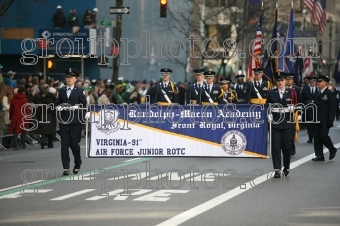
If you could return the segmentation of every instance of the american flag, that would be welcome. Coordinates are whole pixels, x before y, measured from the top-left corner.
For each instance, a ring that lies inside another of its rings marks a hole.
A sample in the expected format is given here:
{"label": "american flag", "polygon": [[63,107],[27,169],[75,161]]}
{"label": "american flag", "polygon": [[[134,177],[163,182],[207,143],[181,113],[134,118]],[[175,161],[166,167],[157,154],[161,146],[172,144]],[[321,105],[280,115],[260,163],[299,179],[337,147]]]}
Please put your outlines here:
{"label": "american flag", "polygon": [[255,56],[259,56],[261,55],[262,45],[261,47],[262,33],[262,15],[263,9],[261,9],[261,13],[259,19],[258,25],[257,28],[255,35],[255,39],[253,43],[253,52],[251,57],[250,58],[248,69],[248,77],[252,77],[254,76],[253,72],[254,73],[252,69],[255,68],[259,68],[260,66],[260,59],[257,57]]}
{"label": "american flag", "polygon": [[312,61],[311,52],[309,52],[308,57],[307,56],[304,60],[304,66],[302,75],[302,79],[303,79],[307,76],[314,76],[314,71]]}
{"label": "american flag", "polygon": [[309,11],[310,11],[312,15],[311,22],[313,24],[318,24],[319,28],[319,31],[322,32],[326,29],[326,25],[327,21],[326,16],[326,0],[305,0],[304,3],[304,4]]}

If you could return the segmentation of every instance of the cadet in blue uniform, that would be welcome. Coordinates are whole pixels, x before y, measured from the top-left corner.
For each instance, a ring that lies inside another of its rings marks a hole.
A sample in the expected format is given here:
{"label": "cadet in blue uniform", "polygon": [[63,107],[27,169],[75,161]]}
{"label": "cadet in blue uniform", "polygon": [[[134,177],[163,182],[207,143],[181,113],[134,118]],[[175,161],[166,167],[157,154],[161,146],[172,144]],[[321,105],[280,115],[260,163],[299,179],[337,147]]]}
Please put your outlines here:
{"label": "cadet in blue uniform", "polygon": [[246,98],[246,93],[248,85],[249,84],[244,82],[245,75],[241,74],[238,75],[236,75],[235,78],[237,82],[234,86],[233,89],[236,91],[238,99],[237,103],[241,104],[245,104]]}
{"label": "cadet in blue uniform", "polygon": [[270,82],[262,79],[263,74],[263,69],[261,68],[255,68],[253,69],[254,73],[254,81],[250,82],[247,88],[246,97],[246,103],[253,104],[265,104],[268,93],[268,91],[272,89],[271,84]]}
{"label": "cadet in blue uniform", "polygon": [[219,84],[216,84],[212,81],[214,81],[214,77],[215,73],[214,71],[205,71],[204,74],[207,83],[203,86],[202,103],[202,105],[211,104],[218,104],[220,100],[220,98],[223,98],[223,93],[222,89]]}
{"label": "cadet in blue uniform", "polygon": [[203,74],[205,70],[203,69],[195,69],[194,72],[196,77],[196,81],[190,85],[188,90],[186,100],[187,98],[187,104],[190,104],[190,101],[193,100],[193,103],[196,104],[201,105],[202,103],[202,97],[203,87],[205,83],[204,80],[204,76]]}
{"label": "cadet in blue uniform", "polygon": [[237,103],[238,99],[237,94],[235,90],[230,89],[231,81],[231,79],[227,78],[220,77],[220,83],[223,91],[223,95],[222,98],[219,99],[219,104]]}
{"label": "cadet in blue uniform", "polygon": [[311,160],[316,161],[324,161],[323,145],[328,148],[330,153],[329,160],[331,160],[335,157],[337,150],[334,146],[332,141],[328,134],[329,134],[329,128],[333,127],[333,123],[335,118],[336,108],[337,107],[336,102],[336,98],[333,92],[328,89],[327,85],[330,80],[328,76],[323,75],[319,75],[318,78],[317,83],[319,90],[316,98],[315,103],[317,107],[317,119],[321,123],[314,123],[313,132],[314,130],[314,149],[316,157]]}
{"label": "cadet in blue uniform", "polygon": [[[319,91],[317,86],[316,85],[316,77],[312,76],[308,76],[307,79],[309,80],[309,84],[304,86],[301,92],[300,98],[300,102],[304,104],[306,106],[309,104],[315,104],[315,99],[318,92]],[[312,121],[315,119],[316,115],[316,109],[313,114],[313,109],[310,107],[304,111],[305,115],[301,118],[305,121]],[[306,126],[309,139],[308,139],[307,143],[313,143],[313,123],[306,123]]]}
{"label": "cadet in blue uniform", "polygon": [[[274,89],[268,92],[268,97],[266,101],[267,103],[276,104],[280,104],[283,108],[280,109],[277,105],[272,108],[272,114],[267,117],[277,123],[272,123],[272,135],[271,139],[272,157],[273,165],[275,172],[274,178],[281,178],[281,149],[283,156],[283,164],[284,166],[283,173],[286,177],[289,173],[291,154],[293,140],[293,136],[295,127],[295,123],[288,123],[291,117],[289,116],[295,111],[287,106],[291,103],[291,98],[289,89],[285,85],[285,77],[289,74],[281,72],[276,72],[275,75],[277,88]],[[282,121],[280,121],[280,117],[282,117]]]}
{"label": "cadet in blue uniform", "polygon": [[167,68],[164,68],[159,71],[162,73],[162,81],[157,84],[148,90],[147,94],[145,94],[150,96],[150,103],[152,104],[156,103],[160,105],[169,105],[173,103],[179,103],[179,99],[178,92],[179,94],[178,88],[175,84],[170,81],[172,70]]}
{"label": "cadet in blue uniform", "polygon": [[[79,74],[76,70],[70,68],[65,70],[66,77],[66,81],[67,85],[60,89],[58,95],[56,102],[57,118],[59,122],[60,133],[61,141],[61,154],[62,162],[64,170],[63,175],[70,175],[70,165],[69,148],[71,148],[74,158],[74,164],[73,173],[77,174],[80,169],[82,162],[80,152],[80,146],[79,144],[81,140],[82,126],[81,122],[85,122],[84,117],[83,110],[76,110],[79,108],[85,108],[87,103],[84,92],[82,88],[75,87],[75,83]],[[67,105],[72,107],[66,108]]]}

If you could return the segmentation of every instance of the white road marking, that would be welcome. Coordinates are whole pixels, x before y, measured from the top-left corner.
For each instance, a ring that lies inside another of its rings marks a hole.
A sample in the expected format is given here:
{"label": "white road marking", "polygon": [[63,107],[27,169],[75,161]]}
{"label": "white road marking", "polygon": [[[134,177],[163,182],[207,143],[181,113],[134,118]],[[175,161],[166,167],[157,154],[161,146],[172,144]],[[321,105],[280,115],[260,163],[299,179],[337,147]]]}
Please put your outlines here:
{"label": "white road marking", "polygon": [[87,193],[93,191],[97,190],[95,189],[85,189],[77,192],[75,192],[67,195],[61,196],[50,200],[53,201],[59,201],[74,197],[79,195]]}
{"label": "white road marking", "polygon": [[37,194],[46,193],[53,190],[54,189],[25,189],[24,192],[18,191],[20,192],[15,192],[13,193],[1,196],[0,195],[0,199],[11,199],[18,198],[24,196],[32,196]]}
{"label": "white road marking", "polygon": [[[240,189],[240,187],[237,187],[221,195],[216,197],[188,210],[177,215],[155,226],[166,226],[171,225],[173,226],[181,224],[215,207],[237,196],[250,189],[255,185],[258,185],[270,179],[274,175],[268,176],[265,174],[251,181],[252,183],[248,182],[244,185],[246,185],[244,189]],[[293,169],[304,163],[305,163],[315,157],[314,153],[303,158],[291,163],[290,168]],[[340,148],[340,143],[333,145],[337,148]],[[324,153],[328,153],[328,149],[323,149]],[[138,198],[139,200],[145,196]]]}
{"label": "white road marking", "polygon": [[39,183],[37,182],[42,182],[42,180],[39,180],[37,181],[32,182],[28,183],[24,184],[26,185],[22,184],[15,186],[10,187],[2,189],[0,189],[0,192],[8,190],[15,188],[22,187],[32,184]]}
{"label": "white road marking", "polygon": [[[136,190],[138,191],[134,192],[131,193],[130,189],[124,193],[127,193],[125,194],[127,195],[121,195],[117,196],[112,200],[121,200],[119,201],[126,200],[128,197],[133,196],[142,195],[144,194],[153,191],[150,189],[134,189],[132,190]],[[130,195],[127,194],[128,193],[130,193]]]}
{"label": "white road marking", "polygon": [[123,162],[126,162],[134,161],[141,158],[132,158],[134,159],[130,159]]}
{"label": "white road marking", "polygon": [[[170,199],[171,198],[165,198],[163,197],[167,197],[171,195],[171,193],[186,193],[190,191],[191,190],[160,190],[144,196],[135,199],[132,201],[160,201],[164,202]],[[167,225],[169,225],[168,223]]]}

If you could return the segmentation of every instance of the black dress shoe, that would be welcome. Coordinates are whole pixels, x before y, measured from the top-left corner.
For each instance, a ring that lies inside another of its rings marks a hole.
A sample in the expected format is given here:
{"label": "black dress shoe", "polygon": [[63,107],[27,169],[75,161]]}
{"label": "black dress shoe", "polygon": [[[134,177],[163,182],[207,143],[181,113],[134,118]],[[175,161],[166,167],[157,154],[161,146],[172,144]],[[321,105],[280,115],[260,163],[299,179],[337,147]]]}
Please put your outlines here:
{"label": "black dress shoe", "polygon": [[281,176],[280,171],[275,171],[274,178],[280,178]]}
{"label": "black dress shoe", "polygon": [[27,147],[25,145],[21,145],[20,147],[21,149],[25,149]]}
{"label": "black dress shoe", "polygon": [[330,152],[329,160],[332,160],[336,155],[337,149],[336,148],[331,151]]}
{"label": "black dress shoe", "polygon": [[288,168],[284,168],[283,170],[283,174],[286,176],[288,176],[289,172],[289,169]]}
{"label": "black dress shoe", "polygon": [[318,156],[312,159],[314,161],[325,161],[324,158],[324,156]]}
{"label": "black dress shoe", "polygon": [[70,175],[70,171],[69,170],[65,170],[63,173],[64,176],[66,176]]}
{"label": "black dress shoe", "polygon": [[75,165],[73,169],[73,173],[75,174],[79,174],[78,173],[80,170],[80,165]]}
{"label": "black dress shoe", "polygon": [[312,140],[308,140],[307,143],[313,143]]}

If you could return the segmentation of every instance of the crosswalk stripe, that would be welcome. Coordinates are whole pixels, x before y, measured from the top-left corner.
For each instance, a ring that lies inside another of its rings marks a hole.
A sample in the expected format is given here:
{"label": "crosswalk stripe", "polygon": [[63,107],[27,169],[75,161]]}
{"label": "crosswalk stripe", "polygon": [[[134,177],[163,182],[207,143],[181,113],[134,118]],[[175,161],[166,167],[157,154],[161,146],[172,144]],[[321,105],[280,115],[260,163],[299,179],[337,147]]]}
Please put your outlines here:
{"label": "crosswalk stripe", "polygon": [[79,195],[87,193],[93,191],[97,190],[95,189],[86,189],[79,191],[66,195],[62,196],[61,196],[50,200],[53,201],[59,201],[74,197]]}

